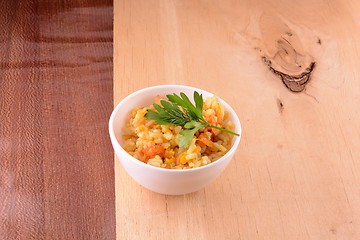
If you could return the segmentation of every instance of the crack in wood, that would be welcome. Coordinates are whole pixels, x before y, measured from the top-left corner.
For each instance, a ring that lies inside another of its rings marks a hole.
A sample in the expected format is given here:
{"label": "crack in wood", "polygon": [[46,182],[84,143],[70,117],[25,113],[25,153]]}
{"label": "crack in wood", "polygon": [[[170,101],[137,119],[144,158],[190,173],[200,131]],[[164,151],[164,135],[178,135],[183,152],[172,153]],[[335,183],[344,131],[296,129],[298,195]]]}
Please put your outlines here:
{"label": "crack in wood", "polygon": [[281,100],[278,98],[277,101],[277,105],[279,109],[279,113],[281,114],[283,112],[284,108],[284,106]]}

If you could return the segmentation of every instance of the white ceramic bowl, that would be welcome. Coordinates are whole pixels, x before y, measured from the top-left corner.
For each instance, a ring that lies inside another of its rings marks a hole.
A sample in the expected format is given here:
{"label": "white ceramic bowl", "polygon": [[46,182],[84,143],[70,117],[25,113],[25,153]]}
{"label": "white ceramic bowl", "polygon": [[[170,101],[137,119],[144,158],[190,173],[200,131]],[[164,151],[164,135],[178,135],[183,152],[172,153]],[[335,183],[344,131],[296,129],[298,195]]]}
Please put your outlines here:
{"label": "white ceramic bowl", "polygon": [[[117,156],[127,173],[138,183],[148,189],[162,194],[173,195],[187,194],[201,189],[213,181],[226,167],[232,158],[237,148],[240,141],[240,137],[234,136],[231,149],[222,157],[211,164],[197,168],[191,169],[185,169],[179,170],[159,168],[144,163],[134,158],[123,149],[121,145],[123,143],[122,136],[122,129],[128,119],[130,110],[136,107],[143,107],[151,105],[154,99],[157,95],[165,96],[169,94],[184,92],[192,101],[193,93],[195,90],[202,94],[204,98],[215,95],[213,94],[193,87],[177,85],[161,85],[143,89],[133,93],[122,100],[115,108],[110,118],[109,125],[109,131],[112,144]],[[234,110],[225,102],[217,96],[218,100],[229,114],[229,120],[235,124],[235,132],[241,134],[241,127],[240,122]]]}

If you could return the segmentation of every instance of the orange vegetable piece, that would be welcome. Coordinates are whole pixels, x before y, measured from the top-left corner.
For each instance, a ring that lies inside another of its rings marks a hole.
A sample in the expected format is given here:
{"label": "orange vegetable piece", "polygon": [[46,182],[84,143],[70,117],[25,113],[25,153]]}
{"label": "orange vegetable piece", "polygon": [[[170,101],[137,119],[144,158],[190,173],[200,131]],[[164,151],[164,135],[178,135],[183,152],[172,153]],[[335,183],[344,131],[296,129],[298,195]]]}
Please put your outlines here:
{"label": "orange vegetable piece", "polygon": [[[162,100],[166,100],[164,99],[159,95],[157,95],[154,99],[153,103],[156,104],[161,105],[160,101]],[[152,110],[155,110],[152,104],[149,108]]]}
{"label": "orange vegetable piece", "polygon": [[[210,124],[216,126],[218,125],[218,118],[216,116],[212,115],[210,116],[204,116],[205,120]],[[205,128],[210,131],[214,134],[216,135],[220,130],[213,128],[209,127]]]}
{"label": "orange vegetable piece", "polygon": [[200,147],[205,147],[206,145],[200,138],[198,142],[198,143]]}
{"label": "orange vegetable piece", "polygon": [[216,125],[217,124],[217,120],[216,116],[212,115],[210,116],[204,116],[205,120],[212,125]]}
{"label": "orange vegetable piece", "polygon": [[166,100],[164,99],[159,95],[157,95],[154,100],[153,103],[160,105],[161,105],[160,101],[162,100]]}
{"label": "orange vegetable piece", "polygon": [[161,157],[163,157],[165,150],[161,145],[154,145],[147,147],[142,150],[142,152],[144,155],[146,159],[150,159],[158,155]]}

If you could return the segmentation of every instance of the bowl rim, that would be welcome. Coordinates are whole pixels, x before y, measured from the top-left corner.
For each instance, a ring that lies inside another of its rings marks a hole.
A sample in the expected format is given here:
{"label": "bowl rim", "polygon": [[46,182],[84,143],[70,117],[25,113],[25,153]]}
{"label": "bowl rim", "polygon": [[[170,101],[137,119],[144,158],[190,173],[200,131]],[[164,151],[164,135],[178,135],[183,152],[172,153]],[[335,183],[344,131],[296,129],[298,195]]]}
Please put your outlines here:
{"label": "bowl rim", "polygon": [[[236,113],[231,106],[219,97],[212,93],[202,89],[190,86],[182,85],[170,84],[168,85],[157,85],[144,88],[136,91],[130,94],[121,100],[116,106],[111,114],[109,121],[109,132],[110,138],[114,148],[115,154],[116,154],[115,148],[120,149],[120,152],[136,164],[144,167],[148,167],[151,169],[159,171],[175,173],[184,172],[188,172],[205,170],[207,168],[211,168],[219,164],[227,157],[233,154],[236,150],[239,144],[241,139],[242,129],[240,121]],[[239,126],[239,136],[235,136],[236,138],[231,148],[226,154],[215,161],[203,166],[195,168],[185,169],[171,169],[156,167],[145,163],[137,159],[129,154],[120,144],[117,139],[115,135],[114,128],[114,120],[116,115],[121,108],[122,105],[129,99],[144,92],[160,88],[176,88],[180,89],[183,88],[190,89],[196,91],[200,93],[206,93],[210,95],[215,95],[222,105],[226,105],[226,110],[230,112],[234,117],[234,122],[236,126]]]}

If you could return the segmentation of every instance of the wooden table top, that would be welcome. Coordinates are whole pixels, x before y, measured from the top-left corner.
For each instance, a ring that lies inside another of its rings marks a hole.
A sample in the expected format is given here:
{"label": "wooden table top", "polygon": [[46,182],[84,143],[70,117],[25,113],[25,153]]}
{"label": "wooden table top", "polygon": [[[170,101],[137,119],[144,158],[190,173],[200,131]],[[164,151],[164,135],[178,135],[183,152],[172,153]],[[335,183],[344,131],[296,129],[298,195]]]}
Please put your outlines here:
{"label": "wooden table top", "polygon": [[113,10],[112,1],[88,1],[84,0],[62,1],[0,1],[0,175],[0,239],[115,239],[115,200],[113,151],[108,134],[108,120],[113,108],[113,93],[112,42]]}
{"label": "wooden table top", "polygon": [[117,239],[360,239],[360,82],[359,78],[360,56],[360,5],[358,1],[249,1],[197,1],[163,0],[135,1],[120,0],[114,2],[114,105],[128,94],[145,87],[162,84],[183,84],[201,88],[214,93],[231,104],[239,116],[243,129],[241,143],[234,158],[220,177],[201,191],[181,196],[166,196],[151,192],[142,187],[129,177],[119,162],[115,160],[116,230]]}
{"label": "wooden table top", "polygon": [[[125,0],[112,2],[96,0],[46,1],[0,1],[0,182],[0,239],[360,239],[360,82],[359,78],[360,54],[360,3],[351,0],[321,1],[239,1]],[[114,155],[108,135],[108,120],[114,105],[130,93],[142,88],[161,84],[183,84],[201,88],[215,93],[233,106],[242,124],[242,140],[234,158],[219,178],[199,192],[181,196],[166,196],[148,191],[130,178]]]}

